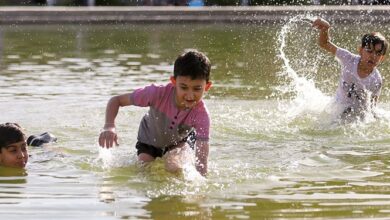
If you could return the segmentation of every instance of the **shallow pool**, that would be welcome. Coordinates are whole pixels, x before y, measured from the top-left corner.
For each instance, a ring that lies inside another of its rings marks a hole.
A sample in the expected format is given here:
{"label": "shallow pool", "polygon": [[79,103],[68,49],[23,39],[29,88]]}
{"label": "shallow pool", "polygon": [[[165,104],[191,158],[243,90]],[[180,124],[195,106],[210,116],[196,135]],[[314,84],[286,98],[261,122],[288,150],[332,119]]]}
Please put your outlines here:
{"label": "shallow pool", "polygon": [[[2,219],[258,219],[386,218],[390,216],[390,93],[386,82],[390,68],[389,61],[379,67],[385,82],[378,108],[379,118],[343,125],[337,122],[328,105],[337,85],[339,70],[338,62],[320,51],[316,44],[316,32],[298,17],[281,23],[262,25],[213,24],[205,25],[196,24],[69,26],[0,26],[0,122],[19,122],[29,135],[47,131],[57,136],[59,142],[40,148],[30,148],[30,161],[25,171],[0,168],[0,215]],[[189,47],[206,52],[213,64],[212,75],[213,87],[205,98],[212,117],[212,134],[209,162],[209,175],[205,180],[190,168],[180,175],[169,174],[164,170],[162,160],[157,160],[147,167],[137,166],[135,151],[136,136],[140,119],[147,109],[131,107],[121,109],[117,122],[120,146],[111,150],[100,149],[97,144],[98,134],[104,122],[105,105],[110,97],[151,83],[164,84],[168,82],[176,56]],[[355,52],[363,32],[378,30],[390,38],[390,30],[387,25],[357,24],[337,24],[331,32],[335,43]]]}

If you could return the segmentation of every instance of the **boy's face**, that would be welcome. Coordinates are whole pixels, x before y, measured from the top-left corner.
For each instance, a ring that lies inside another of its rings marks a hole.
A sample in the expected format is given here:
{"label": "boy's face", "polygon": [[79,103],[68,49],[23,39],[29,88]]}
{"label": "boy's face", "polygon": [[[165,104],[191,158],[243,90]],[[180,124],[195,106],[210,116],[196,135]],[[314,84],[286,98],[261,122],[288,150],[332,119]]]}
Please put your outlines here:
{"label": "boy's face", "polygon": [[206,80],[202,79],[198,79],[192,80],[191,77],[187,76],[178,76],[177,78],[171,77],[171,81],[175,87],[176,95],[176,103],[179,109],[193,108],[202,98],[205,92],[208,91],[211,86],[211,82],[206,82]]}
{"label": "boy's face", "polygon": [[382,46],[381,44],[378,44],[374,45],[367,45],[366,47],[362,48],[360,48],[361,62],[367,67],[371,69],[375,68],[377,66],[383,61],[384,57],[383,53],[382,52]]}
{"label": "boy's face", "polygon": [[14,143],[0,149],[0,165],[2,166],[18,168],[23,168],[26,166],[28,159],[27,145],[25,141],[22,141]]}

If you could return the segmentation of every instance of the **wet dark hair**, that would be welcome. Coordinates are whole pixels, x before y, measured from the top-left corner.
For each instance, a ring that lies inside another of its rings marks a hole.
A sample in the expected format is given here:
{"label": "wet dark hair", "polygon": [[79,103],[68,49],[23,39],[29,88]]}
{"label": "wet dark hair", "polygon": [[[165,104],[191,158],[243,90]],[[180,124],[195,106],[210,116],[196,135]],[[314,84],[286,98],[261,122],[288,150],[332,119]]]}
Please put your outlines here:
{"label": "wet dark hair", "polygon": [[210,72],[211,68],[211,64],[207,56],[200,52],[196,50],[192,50],[179,55],[174,64],[174,78],[177,78],[179,76],[190,76],[192,80],[199,79],[203,79],[207,81],[205,82],[209,82]]}
{"label": "wet dark hair", "polygon": [[23,132],[21,127],[16,123],[3,123],[5,124],[0,124],[0,153],[2,149],[3,148],[8,146],[8,145],[22,141],[24,141],[26,138],[25,133]]}
{"label": "wet dark hair", "polygon": [[382,55],[386,55],[387,49],[388,47],[388,43],[384,36],[381,33],[377,32],[371,32],[373,33],[365,34],[362,38],[362,48],[369,47],[369,48],[373,47],[378,44],[382,45],[381,46],[381,51],[380,51]]}

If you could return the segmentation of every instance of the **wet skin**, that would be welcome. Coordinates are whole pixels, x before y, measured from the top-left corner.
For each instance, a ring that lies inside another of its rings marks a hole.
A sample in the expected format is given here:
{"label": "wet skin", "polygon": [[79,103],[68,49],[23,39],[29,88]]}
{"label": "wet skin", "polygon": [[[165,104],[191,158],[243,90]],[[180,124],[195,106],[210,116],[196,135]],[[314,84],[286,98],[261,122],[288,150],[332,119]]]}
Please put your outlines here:
{"label": "wet skin", "polygon": [[27,145],[25,141],[21,141],[19,142],[13,143],[5,147],[1,148],[0,157],[0,165],[2,166],[18,168],[24,168],[26,165],[28,160],[28,156]]}

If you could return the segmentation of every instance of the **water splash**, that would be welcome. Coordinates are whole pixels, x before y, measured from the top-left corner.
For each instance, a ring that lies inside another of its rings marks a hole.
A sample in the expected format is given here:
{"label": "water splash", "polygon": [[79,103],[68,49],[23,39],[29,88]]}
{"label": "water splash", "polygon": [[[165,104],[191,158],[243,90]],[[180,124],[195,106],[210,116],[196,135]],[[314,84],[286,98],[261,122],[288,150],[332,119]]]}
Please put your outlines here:
{"label": "water splash", "polygon": [[376,125],[367,125],[381,121],[389,121],[390,119],[386,110],[381,109],[377,107],[373,110],[376,112],[375,118],[370,108],[364,112],[365,117],[360,120],[352,116],[346,120],[340,118],[341,113],[345,110],[345,106],[338,105],[333,98],[327,95],[317,88],[316,83],[324,87],[328,87],[327,82],[314,80],[320,66],[319,62],[323,57],[328,55],[319,49],[313,50],[311,49],[318,47],[316,42],[318,33],[312,29],[311,25],[316,17],[309,15],[298,15],[288,20],[282,27],[278,35],[278,55],[282,62],[282,71],[278,72],[284,83],[276,89],[281,97],[287,94],[292,94],[287,102],[279,102],[279,109],[289,121],[294,120],[303,116],[311,118],[328,128],[334,128],[341,124],[349,123],[353,123],[354,125],[347,126],[348,130],[360,129]]}
{"label": "water splash", "polygon": [[[178,148],[172,150],[163,156],[164,165],[164,169],[165,168],[169,170],[170,169],[166,167],[170,167],[172,165],[178,164],[178,166],[182,168],[179,172],[174,174],[183,179],[183,181],[196,183],[197,182],[202,182],[204,181],[204,177],[202,177],[195,167],[195,154],[194,150],[192,150],[188,144],[186,144],[182,147]],[[166,171],[164,172],[168,172],[170,171]]]}
{"label": "water splash", "polygon": [[[324,110],[329,103],[330,99],[327,95],[323,94],[315,85],[314,81],[312,79],[308,79],[304,76],[300,76],[290,63],[290,58],[287,56],[286,51],[288,34],[293,31],[292,29],[297,23],[306,25],[314,20],[314,17],[307,15],[299,15],[292,18],[282,27],[280,32],[278,36],[278,44],[279,42],[278,54],[281,59],[283,63],[283,70],[279,73],[280,75],[288,78],[290,83],[289,85],[282,87],[277,87],[282,94],[287,93],[292,93],[296,95],[287,106],[283,106],[282,109],[289,109],[287,114],[290,118],[294,118],[304,112],[314,112],[318,113]],[[301,63],[303,67],[306,64],[306,61],[302,60]],[[307,42],[300,42],[302,46]],[[295,56],[300,56],[300,54],[295,54]],[[305,67],[302,68],[305,72]],[[314,48],[317,45],[313,45]]]}
{"label": "water splash", "polygon": [[[99,150],[99,156],[93,162],[95,166],[107,171],[108,170],[109,179],[117,183],[124,180],[116,177],[114,178],[111,176],[120,176],[127,181],[131,182],[128,177],[133,175],[136,180],[149,183],[141,189],[150,197],[157,197],[163,195],[195,195],[203,192],[207,189],[206,178],[201,175],[195,168],[195,160],[194,151],[189,147],[183,147],[177,150],[181,151],[179,159],[182,161],[182,168],[180,172],[174,173],[167,172],[166,163],[167,158],[166,154],[163,158],[157,158],[153,162],[147,163],[139,163],[136,158],[128,155],[125,155],[121,149],[117,148],[106,149],[101,147]],[[123,176],[123,169],[131,173]]]}
{"label": "water splash", "polygon": [[98,166],[104,168],[102,169],[106,169],[124,167],[136,164],[136,159],[132,159],[132,156],[124,153],[122,150],[115,148],[108,149],[104,148],[99,148],[99,155],[94,162]]}
{"label": "water splash", "polygon": [[[327,105],[329,105],[331,98],[323,93],[317,88],[313,79],[306,78],[305,74],[310,76],[309,69],[304,69],[307,64],[307,60],[299,60],[299,65],[302,66],[302,70],[304,74],[298,74],[297,70],[295,70],[291,64],[291,61],[286,52],[289,34],[295,31],[294,28],[297,25],[304,25],[306,26],[314,20],[314,17],[307,15],[299,15],[290,19],[281,29],[278,36],[278,44],[279,42],[278,55],[283,62],[282,71],[278,74],[282,77],[286,78],[289,84],[281,86],[277,88],[282,95],[287,94],[293,94],[293,95],[289,102],[284,104],[280,103],[279,109],[286,112],[287,118],[293,119],[305,113],[320,113],[326,110]],[[299,42],[301,49],[305,50],[304,46],[306,42],[303,41],[306,40],[301,38]],[[297,60],[300,54],[294,54],[292,58]],[[296,32],[291,36],[297,37]],[[315,43],[312,47],[316,47]],[[307,51],[303,51],[303,53],[307,53]]]}

